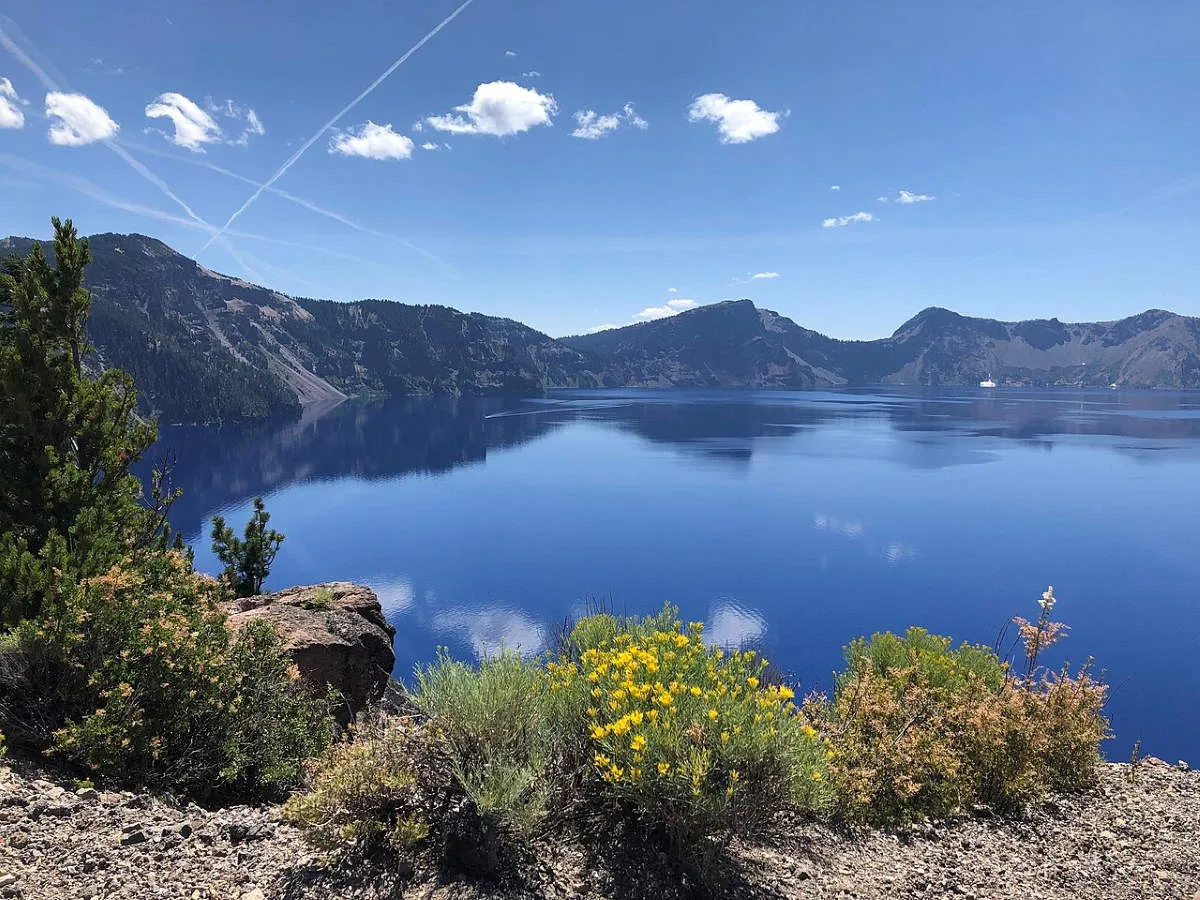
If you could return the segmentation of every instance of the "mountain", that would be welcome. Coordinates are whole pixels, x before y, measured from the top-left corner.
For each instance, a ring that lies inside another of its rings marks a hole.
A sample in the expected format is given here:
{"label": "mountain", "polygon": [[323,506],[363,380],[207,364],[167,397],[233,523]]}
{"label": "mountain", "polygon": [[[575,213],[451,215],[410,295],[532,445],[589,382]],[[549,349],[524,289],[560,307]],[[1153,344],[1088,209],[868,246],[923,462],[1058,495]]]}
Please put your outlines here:
{"label": "mountain", "polygon": [[[98,234],[89,238],[93,259],[86,276],[94,297],[89,329],[93,368],[118,367],[131,373],[139,387],[144,412],[168,422],[249,421],[360,395],[450,394],[455,395],[530,394],[561,387],[699,387],[796,389],[871,384],[973,385],[989,375],[1004,383],[1200,388],[1200,321],[1157,309],[1114,322],[1066,324],[1054,319],[1006,323],[929,307],[885,339],[840,342],[745,300],[721,302],[661,320],[556,340],[516,321],[441,307],[372,300],[345,303],[293,297],[209,270],[155,239],[141,235]],[[0,255],[29,252],[35,241],[14,236],[0,241]]]}
{"label": "mountain", "polygon": [[1200,388],[1200,320],[1156,309],[1114,322],[1066,324],[1055,319],[1008,322],[963,316],[944,308],[927,308],[902,325],[890,338],[868,341],[839,341],[802,327],[787,318],[741,299],[695,309],[664,319],[560,340],[587,356],[606,384],[782,388],[881,384],[973,385],[989,375],[1000,381],[1037,385],[1071,385],[1182,388]]}
{"label": "mountain", "polygon": [[[208,270],[157,240],[143,235],[100,234],[89,237],[92,260],[85,279],[94,297],[88,335],[95,349],[94,367],[117,366],[133,374],[147,412],[167,421],[194,422],[256,419],[280,412],[295,412],[303,404],[341,399],[350,395],[435,393],[483,394],[540,392],[545,385],[594,385],[581,354],[518,322],[435,306],[418,306],[375,300],[341,303],[292,297]],[[27,253],[35,242],[25,237],[0,240],[0,255]]]}

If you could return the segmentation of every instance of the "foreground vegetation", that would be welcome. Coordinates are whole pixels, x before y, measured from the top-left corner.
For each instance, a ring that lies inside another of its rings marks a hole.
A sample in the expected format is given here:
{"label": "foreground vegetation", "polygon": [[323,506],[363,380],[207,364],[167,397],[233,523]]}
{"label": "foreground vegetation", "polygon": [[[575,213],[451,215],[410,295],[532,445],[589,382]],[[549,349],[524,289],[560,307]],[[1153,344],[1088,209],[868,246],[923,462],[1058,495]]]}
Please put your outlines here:
{"label": "foreground vegetation", "polygon": [[428,853],[485,874],[496,874],[539,832],[569,821],[604,832],[629,832],[711,885],[729,842],[770,833],[786,815],[889,824],[977,808],[1014,812],[1054,791],[1081,789],[1096,779],[1106,688],[1084,671],[1046,672],[1039,654],[1066,631],[1053,620],[1053,588],[1042,594],[1037,621],[1016,620],[1026,656],[1020,674],[991,648],[953,643],[918,629],[854,640],[829,695],[804,697],[751,649],[713,647],[697,623],[684,625],[670,608],[646,618],[592,615],[575,623],[553,652],[534,659],[503,651],[472,665],[445,656],[417,672],[404,714],[376,715],[333,744],[329,700],[305,689],[269,624],[230,631],[222,603],[260,590],[283,536],[271,529],[261,500],[241,539],[221,519],[214,523],[212,546],[227,568],[218,580],[194,572],[190,552],[166,524],[174,494],[160,472],[146,495],[130,468],[155,440],[155,428],[137,419],[133,381],[118,371],[89,376],[84,334],[90,299],[81,284],[89,250],[70,224],[55,221],[54,267],[36,246],[26,259],[9,261],[0,284],[0,620],[0,728],[12,741],[62,760],[92,778],[211,798],[281,795],[305,784],[284,809],[322,848],[341,853]]}
{"label": "foreground vegetation", "polygon": [[[236,564],[220,582],[193,571],[190,554],[166,522],[173,494],[164,473],[155,473],[148,496],[130,469],[156,439],[156,429],[136,417],[136,393],[130,376],[111,369],[93,378],[85,369],[90,350],[84,337],[91,299],[82,282],[90,251],[71,224],[55,220],[54,265],[36,244],[27,258],[7,260],[0,282],[0,541],[0,671],[0,728],[11,741],[45,752],[97,779],[150,785],[200,796],[278,793],[298,783],[303,759],[322,750],[332,735],[325,698],[309,695],[269,627],[253,626],[232,634],[221,607],[240,580]],[[256,555],[247,577],[261,585],[263,555]]]}
{"label": "foreground vegetation", "polygon": [[[1095,780],[1107,724],[1101,712],[1106,689],[1087,674],[1048,673],[1032,664],[1019,676],[993,651],[910,629],[905,635],[879,634],[852,642],[832,694],[796,702],[794,690],[752,651],[726,650],[706,644],[700,623],[683,625],[669,608],[648,619],[595,615],[579,621],[554,653],[535,659],[504,651],[473,666],[445,657],[418,673],[411,698],[415,715],[379,718],[312,765],[312,789],[291,799],[284,811],[324,848],[348,852],[429,850],[492,873],[536,831],[561,826],[565,816],[632,832],[705,880],[718,876],[723,851],[732,840],[763,836],[785,815],[892,824],[979,808],[1012,813],[1054,791],[1083,789]],[[1030,660],[1062,628],[1048,619],[1051,601],[1025,638]]]}

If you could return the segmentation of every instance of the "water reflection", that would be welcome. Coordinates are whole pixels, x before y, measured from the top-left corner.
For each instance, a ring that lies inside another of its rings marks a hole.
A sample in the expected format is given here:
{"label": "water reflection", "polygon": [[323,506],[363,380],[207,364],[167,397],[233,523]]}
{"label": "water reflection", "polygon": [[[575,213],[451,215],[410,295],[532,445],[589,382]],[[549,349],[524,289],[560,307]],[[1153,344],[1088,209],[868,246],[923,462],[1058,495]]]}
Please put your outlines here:
{"label": "water reflection", "polygon": [[617,612],[647,613],[673,602],[685,620],[704,620],[710,641],[729,646],[761,644],[773,660],[815,688],[827,687],[845,641],[857,634],[918,624],[962,639],[989,642],[1012,614],[1026,614],[1047,582],[1061,587],[1072,636],[1052,663],[1095,656],[1117,685],[1111,709],[1125,756],[1134,737],[1158,755],[1200,756],[1200,723],[1173,715],[1183,700],[1200,692],[1200,669],[1183,662],[1200,651],[1200,612],[1193,587],[1200,579],[1194,536],[1200,524],[1200,395],[1166,393],[878,390],[796,393],[621,391],[566,392],[539,399],[431,399],[343,404],[290,421],[238,427],[163,428],[160,448],[177,454],[176,481],[185,490],[172,522],[193,541],[202,571],[220,568],[200,536],[202,522],[217,511],[243,522],[253,495],[268,494],[274,522],[287,536],[268,587],[344,578],[373,586],[396,629],[397,675],[429,660],[438,644],[465,658],[505,647],[536,653],[548,647],[567,614],[587,612],[589,597],[609,598]]}

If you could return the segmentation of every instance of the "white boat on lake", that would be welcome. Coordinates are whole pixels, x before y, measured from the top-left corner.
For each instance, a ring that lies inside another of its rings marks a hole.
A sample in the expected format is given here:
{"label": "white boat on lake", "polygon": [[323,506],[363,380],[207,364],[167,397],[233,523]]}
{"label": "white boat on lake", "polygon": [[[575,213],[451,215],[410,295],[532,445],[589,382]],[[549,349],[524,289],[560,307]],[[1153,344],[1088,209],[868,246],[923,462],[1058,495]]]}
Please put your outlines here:
{"label": "white boat on lake", "polygon": [[989,374],[989,377],[979,383],[979,388],[996,388],[997,384]]}

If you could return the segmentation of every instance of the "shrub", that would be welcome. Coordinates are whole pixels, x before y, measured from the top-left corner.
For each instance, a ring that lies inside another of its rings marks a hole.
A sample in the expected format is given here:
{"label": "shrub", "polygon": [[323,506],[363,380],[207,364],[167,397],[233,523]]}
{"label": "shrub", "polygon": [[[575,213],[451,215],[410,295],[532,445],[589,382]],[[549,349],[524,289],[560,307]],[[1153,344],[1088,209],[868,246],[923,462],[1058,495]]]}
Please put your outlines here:
{"label": "shrub", "polygon": [[729,653],[705,645],[699,622],[684,629],[670,610],[645,620],[583,619],[575,628],[568,646],[580,650],[577,661],[568,657],[550,665],[552,693],[574,695],[565,708],[584,706],[594,784],[602,795],[624,802],[647,826],[663,835],[678,855],[691,856],[734,835],[750,835],[789,804],[813,811],[826,801],[825,764],[826,749],[813,728],[799,718],[790,687],[761,680],[767,664],[752,651]]}
{"label": "shrub", "polygon": [[253,503],[254,511],[244,530],[244,537],[239,539],[221,516],[214,516],[212,522],[212,551],[225,566],[222,576],[240,598],[259,594],[284,538],[283,534],[267,527],[270,516],[261,497],[255,497]]}
{"label": "shrub", "polygon": [[374,721],[356,734],[354,742],[347,740],[332,745],[325,755],[311,763],[312,786],[309,792],[295,795],[283,806],[283,818],[305,829],[309,840],[325,850],[370,852],[382,847],[396,852],[411,847],[429,834],[429,827],[419,806],[414,759],[419,756],[420,733],[410,720],[393,718]]}
{"label": "shrub", "polygon": [[435,663],[416,672],[417,687],[411,699],[428,720],[428,734],[435,754],[446,762],[453,789],[469,800],[468,816],[444,830],[459,832],[451,837],[466,840],[467,867],[494,873],[505,837],[527,838],[545,817],[549,789],[547,767],[555,748],[547,712],[547,681],[541,665],[510,650],[485,658],[476,668],[451,659],[443,650]]}
{"label": "shrub", "polygon": [[302,760],[322,750],[330,737],[328,704],[305,689],[269,625],[254,622],[233,635],[218,605],[220,585],[193,572],[185,556],[171,551],[149,553],[80,583],[64,581],[48,601],[53,613],[21,623],[4,644],[2,706],[8,729],[21,728],[27,739],[107,780],[146,783],[196,795],[276,792],[298,781]]}
{"label": "shrub", "polygon": [[833,699],[813,698],[804,710],[834,745],[829,768],[842,811],[847,818],[877,822],[900,822],[928,816],[943,817],[977,803],[1010,810],[1040,798],[1049,790],[1079,788],[1094,780],[1100,742],[1108,730],[1101,712],[1106,688],[1090,679],[1086,671],[1074,679],[1065,672],[1039,681],[1016,679],[990,649],[965,644],[952,650],[950,640],[913,628],[902,637],[887,633],[853,641],[846,651],[847,669],[836,678]]}

